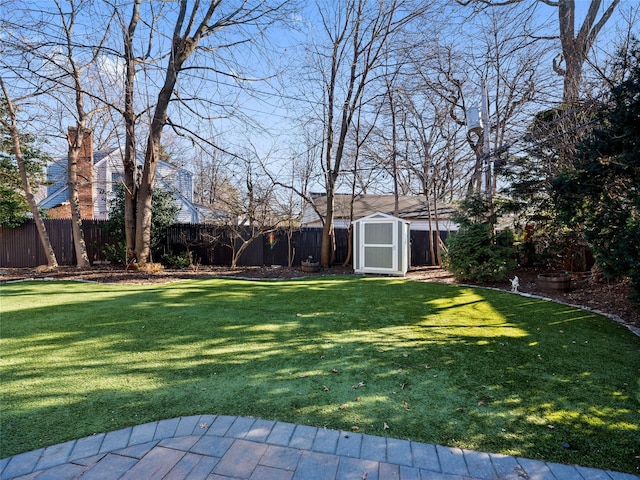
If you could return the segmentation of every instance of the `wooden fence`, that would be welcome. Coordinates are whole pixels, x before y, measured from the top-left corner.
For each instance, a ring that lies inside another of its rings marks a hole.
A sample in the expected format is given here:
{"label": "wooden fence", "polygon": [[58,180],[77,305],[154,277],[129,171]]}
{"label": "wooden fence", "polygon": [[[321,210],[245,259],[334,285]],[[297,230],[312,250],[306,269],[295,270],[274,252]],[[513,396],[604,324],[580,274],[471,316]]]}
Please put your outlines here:
{"label": "wooden fence", "polygon": [[[318,228],[303,228],[289,232],[284,229],[277,230],[271,234],[264,234],[253,242],[240,257],[239,265],[288,265],[289,254],[293,256],[293,265],[297,266],[310,256],[316,259],[320,256],[322,230]],[[230,265],[232,257],[229,238],[229,231],[224,227],[201,224],[177,224],[168,228],[164,248],[165,252],[176,254],[189,250],[193,257],[194,261],[202,265]],[[28,221],[18,228],[0,227],[0,267],[5,268],[33,267],[46,264],[46,258],[33,221]],[[71,221],[67,219],[46,219],[45,224],[59,265],[75,265],[76,261],[71,230]],[[89,257],[92,263],[104,261],[103,247],[114,242],[102,228],[104,221],[90,220],[83,220],[83,229]],[[418,266],[435,264],[429,253],[429,232],[421,231],[411,231],[411,265]],[[348,251],[348,231],[338,228],[335,232],[335,262],[339,264],[345,261]],[[447,232],[441,232],[441,239],[446,238]]]}
{"label": "wooden fence", "polygon": [[[0,267],[10,268],[31,267],[47,264],[45,253],[40,241],[35,223],[30,220],[20,226],[15,228],[0,227]],[[70,219],[45,219],[44,222],[55,254],[60,265],[76,265],[76,259]],[[83,220],[83,228],[89,259],[93,262],[104,260],[101,250],[103,246],[112,240],[100,226],[105,221]]]}

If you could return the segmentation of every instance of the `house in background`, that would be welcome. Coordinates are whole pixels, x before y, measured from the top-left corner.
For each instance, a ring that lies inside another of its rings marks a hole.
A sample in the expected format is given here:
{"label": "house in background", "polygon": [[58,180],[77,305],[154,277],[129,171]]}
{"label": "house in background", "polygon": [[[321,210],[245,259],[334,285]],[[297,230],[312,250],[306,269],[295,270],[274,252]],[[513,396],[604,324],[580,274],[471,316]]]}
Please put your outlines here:
{"label": "house in background", "polygon": [[[78,187],[81,215],[82,219],[108,220],[108,208],[117,184],[122,183],[124,176],[123,162],[124,148],[120,147],[101,151],[93,151],[92,133],[88,130],[85,134],[82,148],[78,158]],[[208,220],[208,209],[193,203],[193,182],[192,173],[185,169],[160,160],[156,170],[155,187],[172,192],[179,210],[177,222],[182,223],[202,223]],[[49,183],[45,198],[39,202],[39,207],[46,211],[50,218],[71,218],[67,177],[67,157],[56,160],[47,170],[47,179]],[[141,166],[144,162],[144,158],[138,157],[136,162]],[[75,128],[69,128],[70,137],[76,134]]]}
{"label": "house in background", "polygon": [[[431,217],[431,225],[429,217],[429,209],[424,196],[400,196],[397,217],[410,223],[410,231],[436,231],[436,217],[433,205],[430,205]],[[353,221],[378,213],[394,216],[395,199],[394,195],[384,195],[364,194],[355,196],[353,207]],[[322,227],[322,222],[318,212],[324,217],[326,213],[326,194],[311,194],[313,205],[304,205],[301,222],[302,227]],[[334,201],[334,229],[347,229],[351,221],[350,210],[351,194],[336,194]],[[439,204],[437,213],[438,221],[437,229],[443,232],[457,231],[458,225],[450,219],[455,209],[449,204]]]}

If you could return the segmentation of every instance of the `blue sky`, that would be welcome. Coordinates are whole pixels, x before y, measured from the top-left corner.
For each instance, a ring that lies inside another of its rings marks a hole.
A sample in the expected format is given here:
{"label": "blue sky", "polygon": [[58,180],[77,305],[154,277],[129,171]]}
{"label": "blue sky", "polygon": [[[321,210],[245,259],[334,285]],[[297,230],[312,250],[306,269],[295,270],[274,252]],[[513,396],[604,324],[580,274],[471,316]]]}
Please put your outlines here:
{"label": "blue sky", "polygon": [[[178,88],[183,97],[188,95],[204,97],[212,103],[191,103],[191,108],[196,109],[200,115],[212,117],[206,122],[197,119],[189,109],[171,109],[170,114],[173,121],[183,123],[191,129],[221,145],[224,149],[238,153],[253,151],[286,173],[292,148],[300,150],[302,135],[300,128],[305,119],[321,109],[322,92],[305,78],[310,58],[307,54],[309,41],[320,41],[317,14],[307,3],[307,8],[290,18],[292,27],[280,26],[270,29],[261,44],[245,44],[228,53],[223,50],[200,53],[194,58],[220,70],[221,75],[211,76],[205,81],[201,69],[182,72]],[[462,15],[467,11],[457,6],[448,24],[436,26],[442,39],[449,39],[458,50],[467,52],[468,70],[462,74],[477,77],[482,68],[473,66],[473,62],[482,62],[482,52],[478,51],[481,24],[478,19],[468,20]],[[610,53],[617,28],[622,24],[623,12],[637,5],[637,0],[622,0],[617,13],[604,31],[596,49],[600,56]],[[547,25],[537,33],[548,35],[557,34],[557,9],[533,0],[525,0],[519,7],[535,7],[536,20],[541,25]],[[147,76],[140,75],[139,94],[148,94],[151,100],[156,96],[161,79],[160,73],[151,71]],[[104,28],[105,23],[96,15],[82,20],[78,25],[78,31],[93,35],[96,29]],[[160,35],[153,36],[157,51],[165,51],[171,30],[168,20]],[[192,148],[190,141],[176,137],[167,127],[164,138],[175,143],[179,151],[188,152]],[[64,114],[66,108],[54,107],[55,118],[62,132],[73,120],[72,116]],[[591,0],[577,0],[576,25],[580,24]],[[0,15],[12,21],[13,2],[0,0]],[[174,13],[179,5],[175,2],[154,1],[152,5],[155,9],[162,8]],[[52,9],[52,1],[22,2],[36,9]],[[476,95],[479,78],[471,78],[468,95]],[[113,73],[117,71],[115,62],[105,61],[102,65]],[[141,35],[137,43],[138,51],[143,51],[146,36]],[[58,153],[65,148],[62,141],[51,144]],[[111,44],[117,49],[120,37],[114,36]],[[226,74],[238,73],[244,80],[233,79]],[[229,34],[219,41],[232,40],[239,37]],[[123,18],[128,21],[130,8],[124,8]],[[608,6],[611,0],[604,0],[602,8]],[[93,6],[99,7],[101,2],[93,2]],[[130,3],[122,0],[122,4],[128,7]],[[560,79],[556,78],[557,85],[561,85]],[[549,60],[546,68],[551,69]]]}

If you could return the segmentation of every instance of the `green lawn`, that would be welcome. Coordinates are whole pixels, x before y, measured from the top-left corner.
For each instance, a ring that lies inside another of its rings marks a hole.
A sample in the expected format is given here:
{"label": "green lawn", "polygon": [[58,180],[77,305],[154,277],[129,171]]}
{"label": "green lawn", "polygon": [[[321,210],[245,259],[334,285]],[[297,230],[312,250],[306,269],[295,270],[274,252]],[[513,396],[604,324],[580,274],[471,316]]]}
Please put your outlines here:
{"label": "green lawn", "polygon": [[96,433],[165,418],[202,413],[245,415],[359,432],[637,473],[640,463],[640,339],[609,319],[572,308],[497,291],[385,278],[365,278],[350,276],[270,282],[212,279],[157,285],[111,285],[65,282],[25,282],[0,286],[1,457]]}

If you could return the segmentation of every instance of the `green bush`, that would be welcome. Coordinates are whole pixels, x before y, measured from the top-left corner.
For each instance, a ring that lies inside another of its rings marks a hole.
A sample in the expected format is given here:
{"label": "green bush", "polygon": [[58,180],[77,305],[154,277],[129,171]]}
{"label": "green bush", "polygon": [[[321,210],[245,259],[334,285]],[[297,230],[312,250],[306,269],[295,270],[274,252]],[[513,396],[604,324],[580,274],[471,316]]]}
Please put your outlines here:
{"label": "green bush", "polygon": [[180,269],[184,269],[192,265],[191,256],[188,251],[182,252],[178,254],[174,254],[170,251],[163,254],[161,258],[161,262],[165,267],[169,268]]}
{"label": "green bush", "polygon": [[[103,228],[115,240],[113,244],[104,246],[102,252],[106,259],[112,263],[123,264],[127,261],[125,231],[125,209],[124,186],[120,184],[114,188],[114,197],[108,202],[109,217]],[[160,255],[166,238],[166,228],[176,222],[179,209],[176,205],[173,193],[156,187],[153,194],[152,203],[151,249],[153,255]]]}
{"label": "green bush", "polygon": [[[24,194],[24,187],[14,152],[13,142],[10,134],[5,125],[11,123],[7,100],[3,95],[0,99],[0,116],[5,123],[0,122],[0,226],[14,228],[23,224],[30,217],[30,207]],[[24,164],[33,192],[40,186],[45,184],[45,173],[44,168],[50,158],[45,152],[47,148],[46,142],[42,138],[27,134],[20,134],[20,140]]]}
{"label": "green bush", "polygon": [[123,241],[119,241],[112,244],[105,244],[102,248],[102,252],[104,256],[105,260],[113,264],[120,265],[124,265],[126,262],[126,243]]}
{"label": "green bush", "polygon": [[559,217],[571,228],[582,233],[592,250],[596,263],[603,274],[610,279],[630,278],[630,296],[636,302],[640,302],[640,148],[640,121],[640,41],[635,40],[627,56],[621,55],[618,67],[621,73],[626,72],[624,80],[613,86],[601,105],[591,131],[584,141],[579,145],[570,167],[565,169],[553,182],[554,191]]}
{"label": "green bush", "polygon": [[495,233],[493,228],[495,215],[491,205],[484,199],[480,197],[472,197],[461,203],[459,211],[453,218],[460,226],[458,231],[448,236],[446,241],[447,251],[443,252],[443,259],[444,267],[452,273],[458,280],[483,282],[503,280],[516,264],[514,257],[514,235],[511,229],[505,229],[499,232]]}

